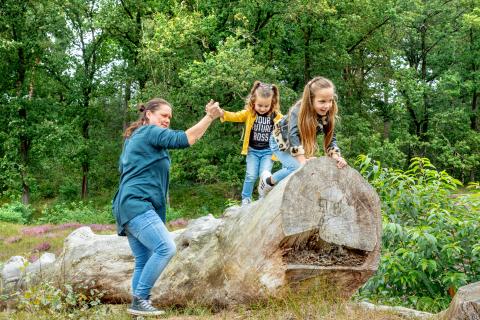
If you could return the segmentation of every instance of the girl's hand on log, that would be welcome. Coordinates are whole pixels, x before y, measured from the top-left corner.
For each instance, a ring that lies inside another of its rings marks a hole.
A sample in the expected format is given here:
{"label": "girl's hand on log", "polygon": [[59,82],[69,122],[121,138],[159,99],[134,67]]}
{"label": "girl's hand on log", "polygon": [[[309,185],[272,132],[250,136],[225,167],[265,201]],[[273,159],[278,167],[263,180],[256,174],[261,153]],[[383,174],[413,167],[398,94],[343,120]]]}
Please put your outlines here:
{"label": "girl's hand on log", "polygon": [[346,166],[347,164],[346,160],[342,157],[336,154],[335,154],[331,157],[334,158],[336,160],[337,164],[337,168],[341,169],[342,168]]}

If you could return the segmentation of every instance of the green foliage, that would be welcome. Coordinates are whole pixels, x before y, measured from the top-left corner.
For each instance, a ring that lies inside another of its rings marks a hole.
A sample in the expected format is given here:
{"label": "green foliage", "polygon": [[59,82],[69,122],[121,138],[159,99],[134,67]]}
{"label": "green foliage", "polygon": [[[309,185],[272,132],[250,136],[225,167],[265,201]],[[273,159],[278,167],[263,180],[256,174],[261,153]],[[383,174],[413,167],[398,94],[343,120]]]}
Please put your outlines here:
{"label": "green foliage", "polygon": [[[0,121],[0,195],[4,197],[30,196],[32,202],[59,197],[66,201],[79,199],[84,181],[90,195],[113,191],[118,181],[117,164],[122,142],[121,133],[127,124],[138,116],[134,111],[136,103],[160,95],[174,105],[172,128],[184,130],[195,124],[203,115],[203,106],[211,99],[217,99],[223,108],[230,111],[241,110],[254,80],[276,83],[280,89],[283,113],[300,97],[305,82],[317,75],[325,75],[334,81],[338,92],[341,121],[337,129],[339,144],[348,159],[363,153],[382,160],[383,165],[405,169],[410,158],[417,156],[430,158],[435,166],[464,182],[477,180],[480,172],[478,93],[480,39],[478,31],[479,1],[453,0],[448,9],[438,0],[428,2],[379,0],[342,2],[299,0],[292,1],[278,0],[273,7],[267,0],[250,1],[124,1],[60,2],[41,0],[30,2],[7,0],[1,9],[0,22],[0,89],[0,110],[2,114]],[[173,154],[172,177],[174,181],[216,182],[226,180],[237,186],[244,180],[244,158],[240,156],[242,124],[214,124],[195,147]]]}
{"label": "green foliage", "polygon": [[169,221],[181,218],[189,219],[211,214],[217,217],[220,216],[228,205],[225,203],[225,199],[235,197],[239,198],[240,194],[239,187],[234,187],[230,184],[220,182],[215,184],[208,185],[202,184],[172,184],[169,191],[170,197],[170,207],[167,212],[167,220]]}
{"label": "green foliage", "polygon": [[[384,252],[380,271],[363,291],[383,301],[414,306],[427,310],[438,310],[448,302],[447,291],[467,282],[478,280],[478,242],[476,216],[479,206],[478,182],[459,190],[460,184],[478,180],[480,173],[480,121],[478,93],[480,89],[480,5],[478,1],[452,0],[447,7],[441,0],[419,1],[408,0],[334,1],[292,0],[220,1],[116,1],[112,0],[30,1],[5,0],[0,9],[0,159],[0,196],[4,199],[28,199],[42,216],[35,220],[32,208],[16,202],[0,206],[0,220],[18,223],[112,223],[110,200],[118,183],[118,159],[122,143],[121,133],[128,123],[136,118],[135,103],[159,96],[173,103],[172,129],[186,130],[204,115],[203,106],[211,99],[218,100],[223,108],[230,111],[240,111],[255,79],[279,85],[283,114],[300,97],[304,84],[317,74],[332,78],[337,87],[341,120],[336,130],[338,143],[347,158],[353,159],[359,154],[366,154],[382,163],[363,157],[359,163],[362,172],[377,189],[383,202],[384,225]],[[220,215],[225,207],[236,203],[245,174],[245,157],[240,155],[243,124],[216,122],[192,148],[171,151],[172,159],[169,219],[191,218],[210,213]],[[91,202],[78,202],[84,181]],[[53,199],[61,202],[39,208],[40,204]]]}
{"label": "green foliage", "polygon": [[77,201],[79,202],[59,203],[52,206],[45,206],[42,211],[42,216],[35,221],[38,223],[50,223],[57,224],[69,222],[75,222],[87,224],[107,224],[114,223],[114,219],[111,210],[111,205],[105,205],[102,209],[95,208],[92,202],[87,202]]}
{"label": "green foliage", "polygon": [[28,205],[23,205],[22,203],[14,201],[10,203],[5,204],[0,207],[0,221],[7,222],[11,222],[15,223],[24,224],[31,222],[33,212],[32,208]]}
{"label": "green foliage", "polygon": [[447,307],[450,299],[449,291],[456,290],[465,284],[477,281],[480,274],[480,265],[478,245],[480,241],[478,215],[480,207],[479,192],[461,194],[458,188],[463,184],[443,171],[438,171],[427,158],[413,158],[407,171],[395,169],[382,168],[380,163],[366,156],[359,156],[357,163],[360,171],[376,189],[381,199],[383,217],[382,256],[378,272],[362,289],[361,295],[386,303],[398,303],[418,309],[436,312]]}
{"label": "green foliage", "polygon": [[68,318],[75,319],[87,310],[101,304],[101,299],[104,294],[97,289],[94,289],[93,284],[85,284],[74,287],[68,284],[58,286],[49,282],[43,282],[39,284],[29,287],[23,292],[19,293],[17,298],[18,302],[18,309],[33,313],[47,313],[54,317],[59,317],[64,318],[66,314]]}

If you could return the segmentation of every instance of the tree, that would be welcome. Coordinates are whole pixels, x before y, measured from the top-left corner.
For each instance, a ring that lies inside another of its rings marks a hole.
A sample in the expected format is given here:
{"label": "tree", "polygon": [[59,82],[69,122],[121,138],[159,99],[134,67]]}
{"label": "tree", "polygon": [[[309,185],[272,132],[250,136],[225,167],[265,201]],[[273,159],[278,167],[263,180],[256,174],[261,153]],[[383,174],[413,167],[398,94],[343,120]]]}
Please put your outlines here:
{"label": "tree", "polygon": [[105,75],[106,71],[101,69],[110,62],[106,44],[107,37],[104,30],[98,28],[98,18],[101,2],[97,0],[79,1],[81,0],[74,0],[67,3],[62,6],[67,22],[70,27],[70,33],[72,44],[71,52],[72,62],[74,65],[74,75],[72,88],[71,107],[79,107],[78,117],[82,140],[80,145],[79,158],[81,164],[82,172],[81,196],[84,200],[88,194],[88,180],[92,150],[90,136],[90,128],[94,112],[92,109],[92,102],[95,91],[101,84],[101,78]]}

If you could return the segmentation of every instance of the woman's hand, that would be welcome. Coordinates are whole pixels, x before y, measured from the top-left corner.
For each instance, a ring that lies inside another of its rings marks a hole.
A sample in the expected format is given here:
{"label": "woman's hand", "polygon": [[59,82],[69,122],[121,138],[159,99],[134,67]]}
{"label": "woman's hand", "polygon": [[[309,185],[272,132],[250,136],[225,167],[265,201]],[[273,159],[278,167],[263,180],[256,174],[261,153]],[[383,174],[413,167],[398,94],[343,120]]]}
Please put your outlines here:
{"label": "woman's hand", "polygon": [[211,99],[207,104],[205,108],[206,114],[198,123],[185,131],[189,144],[192,145],[202,137],[206,131],[208,127],[212,124],[215,119],[219,118],[223,114],[223,110],[219,106],[218,102],[215,102]]}
{"label": "woman's hand", "polygon": [[208,116],[214,120],[222,116],[223,116],[223,110],[219,107],[219,103],[212,100],[211,99],[207,105],[206,104],[205,111]]}
{"label": "woman's hand", "polygon": [[347,164],[346,160],[344,158],[337,154],[335,154],[331,157],[336,160],[337,164],[337,168],[341,169],[342,168],[346,166]]}

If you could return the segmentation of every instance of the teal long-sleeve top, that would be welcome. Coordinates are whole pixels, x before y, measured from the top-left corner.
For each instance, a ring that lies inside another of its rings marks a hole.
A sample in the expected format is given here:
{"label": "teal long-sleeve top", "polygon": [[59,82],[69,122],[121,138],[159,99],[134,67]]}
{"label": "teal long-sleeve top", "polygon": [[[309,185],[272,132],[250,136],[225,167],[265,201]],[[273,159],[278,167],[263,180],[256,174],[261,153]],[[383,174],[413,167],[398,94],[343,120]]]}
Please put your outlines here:
{"label": "teal long-sleeve top", "polygon": [[120,177],[120,183],[119,188],[113,199],[112,207],[116,222],[118,235],[125,236],[125,225],[129,220],[150,210],[154,210],[165,224],[166,218],[166,200],[169,182],[170,158],[168,149],[186,148],[190,146],[185,132],[163,128],[153,125],[147,125],[139,128],[125,141],[119,163]]}

